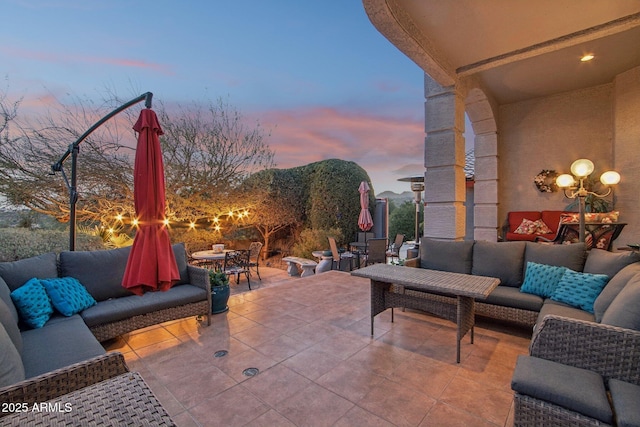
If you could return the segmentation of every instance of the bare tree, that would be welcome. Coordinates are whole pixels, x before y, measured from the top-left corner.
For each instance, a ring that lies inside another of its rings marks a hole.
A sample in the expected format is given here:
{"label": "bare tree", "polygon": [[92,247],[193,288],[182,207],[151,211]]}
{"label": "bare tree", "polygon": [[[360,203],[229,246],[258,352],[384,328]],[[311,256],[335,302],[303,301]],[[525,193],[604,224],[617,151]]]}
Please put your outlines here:
{"label": "bare tree", "polygon": [[211,212],[220,211],[233,205],[232,190],[254,172],[273,167],[274,154],[265,141],[268,134],[264,133],[259,123],[252,127],[248,126],[240,113],[220,98],[216,104],[211,103],[206,107],[195,103],[187,107],[180,106],[170,113],[163,106],[160,110],[160,119],[164,132],[161,140],[165,162],[165,176],[169,204],[175,216],[184,220],[194,218],[211,216]]}
{"label": "bare tree", "polygon": [[[157,110],[164,133],[161,139],[164,158],[169,220],[187,222],[210,219],[239,207],[232,192],[246,177],[259,170],[272,167],[274,154],[266,142],[266,135],[258,123],[253,127],[246,124],[241,114],[227,103],[220,100],[205,107],[195,104],[170,110],[162,105]],[[99,106],[86,99],[75,98],[69,106],[60,102],[43,116],[19,121],[18,108],[20,103],[10,103],[4,93],[0,93],[0,167],[0,191],[13,205],[23,205],[31,209],[54,217],[61,221],[67,221],[69,213],[69,193],[61,174],[51,175],[51,167],[83,133],[122,102],[113,95]],[[117,116],[106,122],[81,143],[78,167],[78,192],[77,221],[100,221],[122,215],[134,218],[132,176],[134,149],[136,138],[131,128],[139,110],[130,109],[128,113]],[[68,160],[64,166],[66,177],[70,176]],[[11,123],[11,133],[6,131]]]}
{"label": "bare tree", "polygon": [[[11,118],[12,125],[11,132],[5,132],[0,149],[0,160],[2,167],[0,174],[0,191],[11,204],[25,206],[35,211],[52,216],[61,221],[69,220],[69,193],[62,176],[52,176],[51,165],[60,159],[70,145],[103,115],[106,106],[93,107],[86,101],[76,99],[71,106],[59,102],[56,108],[49,110],[44,116],[19,119],[17,105]],[[128,199],[131,195],[130,148],[128,154],[123,153],[125,146],[121,141],[125,127],[114,122],[107,123],[85,140],[80,148],[80,160],[78,164],[78,191],[81,196],[77,204],[79,220],[97,220],[114,201]],[[8,110],[5,98],[1,99],[2,111]],[[64,164],[65,174],[70,177],[69,164]]]}

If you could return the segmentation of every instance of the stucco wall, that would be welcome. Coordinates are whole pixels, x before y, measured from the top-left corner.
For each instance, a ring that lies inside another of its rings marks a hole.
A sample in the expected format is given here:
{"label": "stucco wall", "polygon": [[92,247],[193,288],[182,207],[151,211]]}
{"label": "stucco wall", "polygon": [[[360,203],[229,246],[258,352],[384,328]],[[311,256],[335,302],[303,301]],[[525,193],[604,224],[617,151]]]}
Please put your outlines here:
{"label": "stucco wall", "polygon": [[621,213],[620,221],[628,223],[616,243],[616,247],[632,243],[640,243],[640,89],[640,66],[618,76],[614,81],[614,135],[615,139],[614,152],[615,168],[621,175],[621,181],[616,190],[616,207]]}
{"label": "stucco wall", "polygon": [[595,163],[596,169],[594,173],[597,177],[606,170],[613,168],[613,83],[601,86],[500,106],[498,114],[499,199],[498,216],[504,222],[507,212],[517,210],[563,210],[571,201],[563,197],[563,192],[539,193],[532,179],[544,169],[552,169],[560,173],[568,173],[571,163],[576,159],[586,157]]}

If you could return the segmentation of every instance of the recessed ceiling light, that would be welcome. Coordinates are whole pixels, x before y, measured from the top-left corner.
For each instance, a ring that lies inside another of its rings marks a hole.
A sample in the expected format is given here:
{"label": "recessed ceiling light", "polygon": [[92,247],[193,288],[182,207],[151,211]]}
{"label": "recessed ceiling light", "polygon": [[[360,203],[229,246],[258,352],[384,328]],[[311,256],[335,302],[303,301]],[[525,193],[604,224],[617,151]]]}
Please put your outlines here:
{"label": "recessed ceiling light", "polygon": [[591,60],[594,59],[595,56],[592,54],[586,54],[580,59],[582,62],[586,62]]}

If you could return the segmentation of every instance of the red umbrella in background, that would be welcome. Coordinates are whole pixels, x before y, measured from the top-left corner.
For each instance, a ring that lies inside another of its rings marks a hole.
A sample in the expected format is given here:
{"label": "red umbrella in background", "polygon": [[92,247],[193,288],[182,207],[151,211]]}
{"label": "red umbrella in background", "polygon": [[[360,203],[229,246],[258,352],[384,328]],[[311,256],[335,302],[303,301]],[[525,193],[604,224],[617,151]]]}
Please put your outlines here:
{"label": "red umbrella in background", "polygon": [[370,230],[373,226],[373,221],[370,213],[368,208],[369,206],[369,191],[370,189],[366,181],[362,181],[359,187],[360,199],[361,210],[358,221],[358,225],[362,231],[366,231]]}
{"label": "red umbrella in background", "polygon": [[129,256],[123,279],[122,286],[141,296],[145,291],[168,290],[173,282],[180,279],[177,265],[165,224],[165,190],[163,162],[159,139],[163,132],[154,111],[148,108],[142,110],[139,118],[133,128],[138,134],[138,143],[136,151],[134,170],[134,203],[139,226]]}

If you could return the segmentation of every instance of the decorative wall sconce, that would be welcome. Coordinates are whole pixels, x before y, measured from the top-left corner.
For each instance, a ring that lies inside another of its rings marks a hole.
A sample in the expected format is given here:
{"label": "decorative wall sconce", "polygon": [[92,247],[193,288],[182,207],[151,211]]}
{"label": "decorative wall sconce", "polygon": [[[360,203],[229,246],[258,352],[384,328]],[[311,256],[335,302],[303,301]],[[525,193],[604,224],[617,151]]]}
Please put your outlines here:
{"label": "decorative wall sconce", "polygon": [[606,193],[602,194],[587,190],[584,185],[584,181],[594,170],[594,166],[593,162],[587,159],[578,159],[571,164],[571,174],[563,174],[557,177],[556,184],[563,189],[565,197],[572,199],[579,198],[579,242],[585,242],[585,198],[590,195],[599,198],[603,198],[609,195],[612,190],[611,186],[620,183],[620,174],[615,171],[608,171],[603,173],[600,177],[601,183],[608,187]]}

